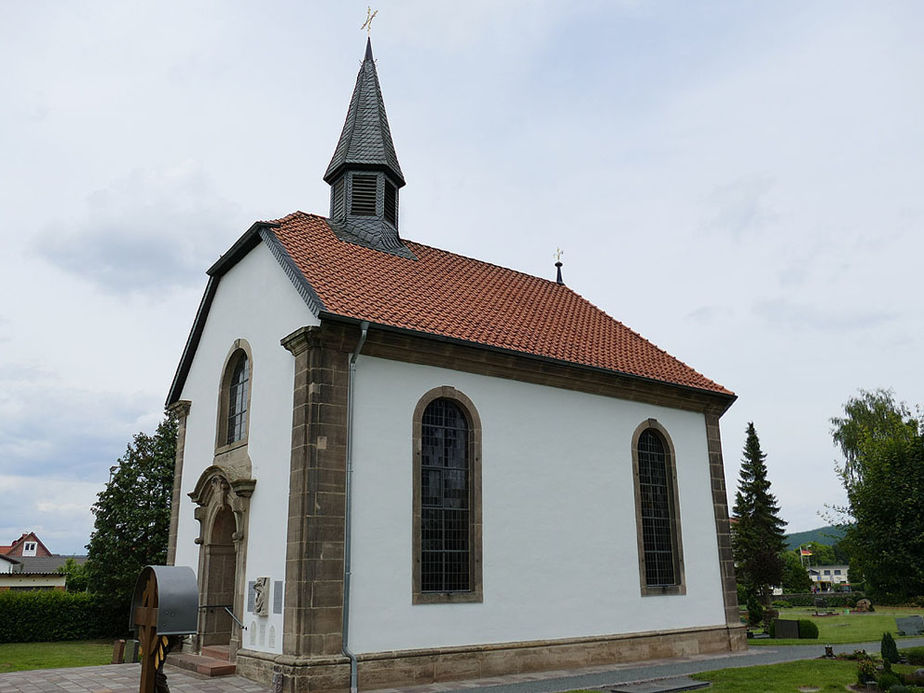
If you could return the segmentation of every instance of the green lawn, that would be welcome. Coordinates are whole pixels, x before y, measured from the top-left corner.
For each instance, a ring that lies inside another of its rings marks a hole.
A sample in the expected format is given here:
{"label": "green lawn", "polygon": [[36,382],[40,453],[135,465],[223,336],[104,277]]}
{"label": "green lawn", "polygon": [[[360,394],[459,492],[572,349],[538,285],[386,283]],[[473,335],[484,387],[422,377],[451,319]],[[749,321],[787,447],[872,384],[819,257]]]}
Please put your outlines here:
{"label": "green lawn", "polygon": [[113,647],[112,641],[67,641],[63,642],[22,643],[0,644],[0,673],[38,669],[45,669],[97,665],[111,663]]}
{"label": "green lawn", "polygon": [[879,641],[884,632],[891,632],[896,639],[900,649],[902,637],[898,636],[894,617],[916,614],[924,615],[924,609],[889,607],[877,607],[874,613],[860,613],[843,615],[843,609],[839,610],[840,615],[835,616],[815,617],[813,608],[793,608],[780,610],[780,618],[787,619],[808,618],[819,626],[819,640],[759,639],[748,640],[748,645],[763,646],[784,645],[837,644],[859,642]]}
{"label": "green lawn", "polygon": [[848,661],[809,660],[770,665],[741,668],[733,668],[693,674],[693,679],[712,682],[710,690],[716,693],[748,691],[761,691],[765,693],[794,693],[801,687],[811,687],[829,691],[844,691],[847,684],[856,683],[857,675],[857,662]]}
{"label": "green lawn", "polygon": [[[696,680],[713,682],[709,690],[718,693],[726,692],[757,691],[764,693],[796,693],[801,688],[815,688],[824,691],[844,691],[847,684],[854,684],[857,680],[857,663],[853,661],[829,660],[805,660],[771,665],[726,669],[700,673],[691,675]],[[893,669],[901,674],[910,673],[917,667],[894,665]]]}

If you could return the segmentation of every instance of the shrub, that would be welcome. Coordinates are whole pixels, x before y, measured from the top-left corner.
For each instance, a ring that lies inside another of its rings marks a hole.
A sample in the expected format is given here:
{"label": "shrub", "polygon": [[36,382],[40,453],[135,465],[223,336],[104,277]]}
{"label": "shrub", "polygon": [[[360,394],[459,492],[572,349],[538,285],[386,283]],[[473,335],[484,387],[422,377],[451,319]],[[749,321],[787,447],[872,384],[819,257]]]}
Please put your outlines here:
{"label": "shrub", "polygon": [[791,608],[792,604],[788,601],[784,600],[776,600],[772,602],[772,606],[778,609],[783,608]]}
{"label": "shrub", "polygon": [[798,623],[799,639],[817,639],[819,634],[818,626],[812,621],[808,619],[799,619]]}
{"label": "shrub", "polygon": [[756,595],[752,595],[748,600],[747,604],[748,616],[748,625],[753,627],[759,625],[763,619],[763,612],[764,610],[759,600]]}
{"label": "shrub", "polygon": [[56,591],[0,591],[0,643],[11,642],[32,642],[91,639],[123,635],[127,631],[129,606],[105,595]]}
{"label": "shrub", "polygon": [[766,608],[763,613],[762,622],[765,629],[769,628],[771,623],[775,622],[776,619],[779,618],[779,611],[774,608]]}
{"label": "shrub", "polygon": [[895,663],[899,662],[899,653],[894,638],[890,632],[884,632],[881,641],[881,656],[884,662]]}
{"label": "shrub", "polygon": [[902,684],[902,681],[898,675],[890,671],[887,670],[880,674],[877,681],[879,689],[884,691],[892,689],[893,691],[895,686]]}
{"label": "shrub", "polygon": [[867,683],[876,681],[876,667],[872,660],[867,656],[863,657],[857,656],[857,680],[860,685],[866,685]]}
{"label": "shrub", "polygon": [[907,648],[902,650],[902,652],[907,659],[909,664],[921,666],[924,665],[924,647],[914,647],[912,648]]}

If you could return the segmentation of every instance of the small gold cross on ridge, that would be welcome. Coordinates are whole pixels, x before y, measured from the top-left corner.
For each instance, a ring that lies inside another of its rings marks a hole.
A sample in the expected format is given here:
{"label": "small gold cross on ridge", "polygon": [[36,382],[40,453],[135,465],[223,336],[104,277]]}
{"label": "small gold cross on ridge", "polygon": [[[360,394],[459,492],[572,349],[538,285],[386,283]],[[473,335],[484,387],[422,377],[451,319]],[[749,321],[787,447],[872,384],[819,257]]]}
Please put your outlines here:
{"label": "small gold cross on ridge", "polygon": [[361,30],[364,29],[367,31],[367,36],[371,35],[371,25],[372,21],[379,11],[377,10],[373,12],[369,6],[367,6],[367,17],[365,21],[361,27]]}

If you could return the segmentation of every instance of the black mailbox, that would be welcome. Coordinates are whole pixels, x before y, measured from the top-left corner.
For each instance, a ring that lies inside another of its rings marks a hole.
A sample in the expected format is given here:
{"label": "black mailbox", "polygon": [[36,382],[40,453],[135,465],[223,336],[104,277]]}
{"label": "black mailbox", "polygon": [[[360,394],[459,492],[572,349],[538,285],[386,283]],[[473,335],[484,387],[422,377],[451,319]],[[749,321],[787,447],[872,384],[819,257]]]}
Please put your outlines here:
{"label": "black mailbox", "polygon": [[198,606],[198,587],[195,574],[189,566],[164,566],[156,565],[145,567],[137,580],[133,596],[129,627],[134,630],[140,625],[137,616],[139,609],[144,608],[144,593],[153,578],[156,588],[156,632],[160,635],[183,635],[197,632]]}

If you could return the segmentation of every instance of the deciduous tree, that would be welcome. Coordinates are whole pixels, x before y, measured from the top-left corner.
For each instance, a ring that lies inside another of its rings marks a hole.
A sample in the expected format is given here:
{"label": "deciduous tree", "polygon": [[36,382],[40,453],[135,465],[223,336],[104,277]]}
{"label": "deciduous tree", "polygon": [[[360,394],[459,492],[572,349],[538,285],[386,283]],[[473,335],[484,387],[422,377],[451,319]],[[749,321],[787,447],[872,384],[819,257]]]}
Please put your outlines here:
{"label": "deciduous tree", "polygon": [[780,555],[785,551],[784,531],[785,523],[779,516],[779,508],[775,497],[770,491],[770,482],[767,478],[766,456],[761,447],[753,422],[747,425],[747,435],[734,508],[734,513],[737,519],[732,532],[733,549],[738,579],[750,594],[757,596],[764,604],[769,604],[770,586],[783,584],[783,562]]}
{"label": "deciduous tree", "polygon": [[900,601],[924,593],[924,449],[920,421],[911,415],[906,405],[895,402],[891,391],[878,390],[873,392],[861,391],[860,396],[849,400],[844,408],[845,416],[832,418],[834,442],[841,447],[845,460],[838,470],[848,496],[845,543],[851,555],[851,574],[862,572],[868,591],[879,600]]}

